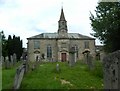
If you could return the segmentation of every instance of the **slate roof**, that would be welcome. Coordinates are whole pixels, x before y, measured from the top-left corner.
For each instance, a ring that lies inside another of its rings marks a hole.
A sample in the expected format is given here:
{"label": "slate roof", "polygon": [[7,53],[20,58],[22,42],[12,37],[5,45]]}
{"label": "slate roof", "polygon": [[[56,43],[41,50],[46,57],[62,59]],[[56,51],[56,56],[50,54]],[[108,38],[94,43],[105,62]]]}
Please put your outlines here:
{"label": "slate roof", "polygon": [[[37,35],[27,38],[28,39],[49,39],[47,38],[52,39],[53,39],[57,38],[55,39],[59,38],[58,35],[58,33],[40,33],[42,34]],[[95,39],[88,36],[82,35],[78,33],[68,33],[68,38],[73,39]]]}

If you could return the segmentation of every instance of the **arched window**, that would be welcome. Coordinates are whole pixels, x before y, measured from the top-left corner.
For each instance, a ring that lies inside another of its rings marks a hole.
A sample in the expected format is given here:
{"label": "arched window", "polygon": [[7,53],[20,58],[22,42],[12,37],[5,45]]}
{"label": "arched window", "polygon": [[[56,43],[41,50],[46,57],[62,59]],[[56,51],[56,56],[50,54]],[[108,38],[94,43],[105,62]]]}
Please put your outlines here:
{"label": "arched window", "polygon": [[52,49],[51,45],[47,45],[47,58],[52,58]]}

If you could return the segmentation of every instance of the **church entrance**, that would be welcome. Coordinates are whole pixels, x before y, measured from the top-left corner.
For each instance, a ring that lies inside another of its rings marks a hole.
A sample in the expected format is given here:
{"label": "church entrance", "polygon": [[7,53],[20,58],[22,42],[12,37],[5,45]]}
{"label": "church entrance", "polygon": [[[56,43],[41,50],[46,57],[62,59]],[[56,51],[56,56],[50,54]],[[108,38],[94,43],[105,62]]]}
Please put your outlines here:
{"label": "church entrance", "polygon": [[66,53],[62,53],[61,56],[61,61],[64,62],[66,61]]}

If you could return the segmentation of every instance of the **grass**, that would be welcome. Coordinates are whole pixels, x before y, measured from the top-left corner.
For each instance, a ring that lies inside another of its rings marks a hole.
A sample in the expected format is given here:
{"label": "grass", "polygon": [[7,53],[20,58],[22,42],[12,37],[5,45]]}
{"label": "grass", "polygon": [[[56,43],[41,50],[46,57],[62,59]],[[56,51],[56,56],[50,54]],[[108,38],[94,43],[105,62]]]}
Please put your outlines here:
{"label": "grass", "polygon": [[[103,85],[102,66],[100,62],[98,61],[95,62],[96,65],[94,70],[90,71],[87,66],[87,65],[84,64],[79,62],[72,67],[68,67],[70,66],[68,64],[64,62],[60,62],[59,65],[60,63],[60,72],[57,72],[56,70],[56,66],[57,62],[55,63],[42,63],[39,65],[38,66],[34,71],[30,71],[26,74],[25,75],[22,82],[21,87],[21,89],[103,89]],[[69,84],[61,84],[61,80],[64,80],[69,82],[73,85],[72,86]]]}
{"label": "grass", "polygon": [[11,89],[13,87],[14,79],[17,67],[21,64],[21,62],[17,62],[15,66],[8,69],[2,68],[2,89]]}

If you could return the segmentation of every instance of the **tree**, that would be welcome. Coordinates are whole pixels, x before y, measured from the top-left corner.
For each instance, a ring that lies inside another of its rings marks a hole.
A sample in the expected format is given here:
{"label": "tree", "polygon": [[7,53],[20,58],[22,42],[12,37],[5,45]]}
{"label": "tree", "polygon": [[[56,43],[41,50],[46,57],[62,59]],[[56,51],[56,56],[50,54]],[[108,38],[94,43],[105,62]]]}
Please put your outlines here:
{"label": "tree", "polygon": [[7,39],[6,39],[3,31],[0,33],[2,33],[1,37],[2,35],[2,42],[1,40],[2,44],[2,56],[5,57],[7,56]]}
{"label": "tree", "polygon": [[8,53],[9,61],[11,61],[10,58],[11,55],[13,55],[13,44],[11,35],[9,35],[8,38],[7,46],[8,50]]}
{"label": "tree", "polygon": [[119,43],[120,39],[120,2],[100,2],[96,8],[95,13],[96,11],[96,16],[91,13],[90,19],[91,21],[91,25],[94,32],[93,34],[92,32],[92,35],[100,40],[104,45],[105,51],[108,52],[112,52],[120,49],[120,41]]}
{"label": "tree", "polygon": [[11,35],[9,35],[8,38],[7,46],[8,48],[8,56],[10,61],[10,55],[13,55],[15,53],[17,56],[17,60],[20,60],[21,55],[22,57],[22,51],[23,53],[22,49],[23,51],[22,46],[22,40],[20,40],[20,37],[16,37],[14,34],[12,39]]}

